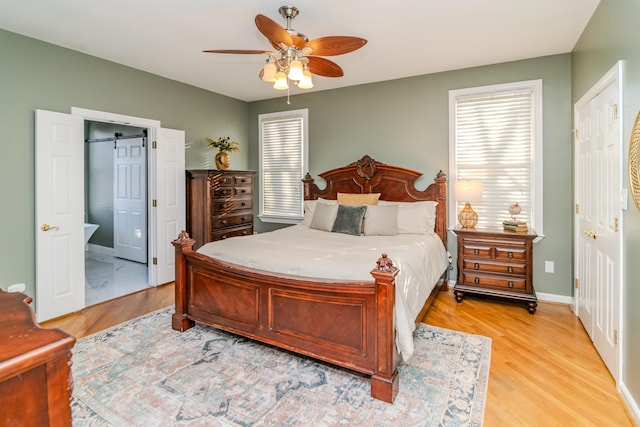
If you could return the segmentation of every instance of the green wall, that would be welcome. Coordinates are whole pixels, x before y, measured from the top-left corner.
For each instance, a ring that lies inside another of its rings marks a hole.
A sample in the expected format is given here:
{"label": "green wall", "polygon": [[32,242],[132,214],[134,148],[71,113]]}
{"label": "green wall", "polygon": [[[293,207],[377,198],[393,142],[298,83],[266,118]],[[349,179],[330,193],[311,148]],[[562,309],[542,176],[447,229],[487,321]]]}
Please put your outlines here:
{"label": "green wall", "polygon": [[186,156],[187,168],[206,168],[214,165],[211,152],[203,144],[203,138],[228,135],[240,142],[241,151],[232,156],[233,166],[243,170],[248,164],[247,127],[249,107],[247,103],[147,73],[12,33],[0,30],[0,128],[2,132],[0,164],[0,229],[3,243],[0,247],[0,283],[5,287],[14,283],[27,283],[26,294],[34,295],[35,272],[34,159],[34,110],[39,109],[70,113],[71,106],[157,120],[166,128],[186,130],[187,151]]}
{"label": "green wall", "polygon": [[[624,61],[622,102],[624,131],[623,162],[623,187],[628,188],[629,179],[627,171],[629,142],[633,125],[640,106],[640,27],[637,22],[640,17],[640,3],[636,0],[602,0],[598,8],[577,44],[572,55],[572,103],[576,102],[608,71],[620,60]],[[629,394],[635,402],[640,402],[640,332],[640,311],[636,302],[640,302],[640,287],[637,279],[640,275],[640,215],[630,198],[628,210],[623,211],[622,225],[623,235],[623,260],[624,266],[621,298],[624,306],[624,316],[622,324],[622,346],[624,363],[620,378],[623,390]]]}
{"label": "green wall", "polygon": [[[250,107],[250,140],[258,141],[257,114],[293,109],[309,108],[309,171],[315,178],[320,172],[352,162],[367,154],[379,161],[420,171],[424,174],[417,183],[418,188],[426,188],[440,169],[448,173],[449,163],[449,139],[448,102],[449,90],[462,88],[536,79],[543,79],[544,125],[544,238],[534,246],[534,279],[537,292],[568,297],[572,296],[571,231],[572,227],[571,118],[571,66],[569,54],[564,54],[495,65],[441,73],[294,96],[288,106],[285,98],[253,102]],[[258,151],[254,144],[249,157],[250,167],[258,169]],[[544,260],[555,261],[555,274],[544,273]],[[275,225],[258,222],[255,229],[262,231],[273,229]],[[448,247],[452,255],[456,253],[454,238],[450,233]]]}

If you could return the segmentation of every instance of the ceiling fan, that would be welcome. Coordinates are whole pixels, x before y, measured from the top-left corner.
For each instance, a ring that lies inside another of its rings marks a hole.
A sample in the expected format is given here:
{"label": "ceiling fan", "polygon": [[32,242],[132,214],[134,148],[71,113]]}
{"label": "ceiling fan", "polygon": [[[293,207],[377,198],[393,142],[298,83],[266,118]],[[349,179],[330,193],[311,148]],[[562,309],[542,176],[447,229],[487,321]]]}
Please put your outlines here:
{"label": "ceiling fan", "polygon": [[298,15],[299,11],[295,6],[283,6],[279,8],[280,15],[286,19],[287,28],[283,27],[266,16],[259,14],[255,17],[255,22],[258,29],[269,41],[276,51],[256,50],[203,50],[207,53],[238,54],[266,54],[268,58],[259,75],[263,81],[273,82],[276,89],[288,89],[289,79],[300,88],[306,89],[313,87],[312,74],[327,77],[340,77],[344,75],[342,68],[334,62],[322,57],[345,54],[357,50],[366,44],[367,40],[358,37],[344,36],[332,36],[322,37],[310,40],[303,34],[298,32],[291,28],[291,22]]}

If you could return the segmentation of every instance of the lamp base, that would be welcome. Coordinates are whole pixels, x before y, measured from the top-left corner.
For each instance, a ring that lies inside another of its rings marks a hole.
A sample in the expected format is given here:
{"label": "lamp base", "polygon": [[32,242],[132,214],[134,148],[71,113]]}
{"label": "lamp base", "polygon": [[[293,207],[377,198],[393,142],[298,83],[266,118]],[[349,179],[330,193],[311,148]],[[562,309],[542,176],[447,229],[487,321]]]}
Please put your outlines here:
{"label": "lamp base", "polygon": [[472,209],[470,203],[466,201],[464,208],[459,212],[458,216],[458,220],[462,228],[469,229],[473,229],[477,224],[478,220],[478,216],[476,212]]}

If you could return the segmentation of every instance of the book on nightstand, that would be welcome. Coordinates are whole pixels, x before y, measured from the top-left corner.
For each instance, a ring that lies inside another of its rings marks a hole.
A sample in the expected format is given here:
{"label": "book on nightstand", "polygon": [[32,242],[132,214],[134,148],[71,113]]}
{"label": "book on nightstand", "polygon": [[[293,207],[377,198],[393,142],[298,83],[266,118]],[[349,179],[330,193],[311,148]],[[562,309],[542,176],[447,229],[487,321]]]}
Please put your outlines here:
{"label": "book on nightstand", "polygon": [[525,233],[528,232],[528,228],[527,223],[523,221],[511,220],[507,220],[503,221],[503,227],[505,231],[517,232],[521,232]]}

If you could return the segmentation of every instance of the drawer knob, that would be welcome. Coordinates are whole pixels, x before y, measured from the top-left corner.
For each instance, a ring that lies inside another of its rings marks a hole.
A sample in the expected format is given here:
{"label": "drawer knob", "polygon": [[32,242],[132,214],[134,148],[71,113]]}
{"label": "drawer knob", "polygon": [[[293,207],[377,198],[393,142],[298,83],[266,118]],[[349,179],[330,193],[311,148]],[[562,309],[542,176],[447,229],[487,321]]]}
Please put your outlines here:
{"label": "drawer knob", "polygon": [[513,267],[511,266],[508,267],[508,272],[511,273],[513,273]]}
{"label": "drawer knob", "polygon": [[511,288],[513,288],[513,282],[511,281],[508,282],[508,287]]}
{"label": "drawer knob", "polygon": [[244,221],[242,222],[246,221],[246,219],[243,215],[243,217],[241,217],[241,221]]}
{"label": "drawer knob", "polygon": [[228,237],[226,235],[222,235],[221,238],[221,239],[225,239]]}
{"label": "drawer knob", "polygon": [[222,209],[224,209],[228,206],[226,204],[222,204],[220,205]]}
{"label": "drawer knob", "polygon": [[474,255],[479,255],[479,249],[474,249]]}
{"label": "drawer knob", "polygon": [[474,264],[474,269],[477,270],[479,269],[479,264],[477,263]]}
{"label": "drawer knob", "polygon": [[226,225],[227,224],[227,220],[223,220],[222,219],[221,224]]}
{"label": "drawer knob", "polygon": [[242,188],[241,193],[246,193],[246,191],[247,190],[243,189]]}
{"label": "drawer knob", "polygon": [[513,253],[512,252],[508,252],[508,258],[513,258]]}
{"label": "drawer knob", "polygon": [[243,235],[247,235],[248,233],[248,232],[246,229],[244,232],[243,230]]}
{"label": "drawer knob", "polygon": [[474,278],[474,283],[477,284],[480,282],[479,278],[477,277]]}
{"label": "drawer knob", "polygon": [[246,206],[246,204],[247,203],[243,202],[242,201],[241,206],[245,207],[243,206]]}

